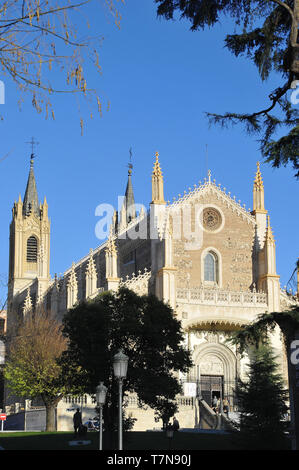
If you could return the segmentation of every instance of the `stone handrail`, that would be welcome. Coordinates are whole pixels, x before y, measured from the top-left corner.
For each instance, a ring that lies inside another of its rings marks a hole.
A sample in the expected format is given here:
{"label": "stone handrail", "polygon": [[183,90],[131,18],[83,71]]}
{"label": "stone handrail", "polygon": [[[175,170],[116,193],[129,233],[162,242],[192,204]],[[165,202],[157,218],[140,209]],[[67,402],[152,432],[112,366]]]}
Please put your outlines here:
{"label": "stone handrail", "polygon": [[201,304],[224,305],[229,305],[234,304],[239,305],[254,306],[258,305],[263,306],[267,306],[267,294],[263,292],[245,291],[234,291],[211,288],[200,287],[198,288],[177,288],[177,300],[186,301],[189,303]]}
{"label": "stone handrail", "polygon": [[[189,397],[178,395],[175,400],[178,405],[181,406],[185,407],[192,408],[195,406],[195,397]],[[129,408],[132,407],[138,407],[138,398],[136,394],[134,393],[135,394],[130,394],[125,397],[124,400]]]}

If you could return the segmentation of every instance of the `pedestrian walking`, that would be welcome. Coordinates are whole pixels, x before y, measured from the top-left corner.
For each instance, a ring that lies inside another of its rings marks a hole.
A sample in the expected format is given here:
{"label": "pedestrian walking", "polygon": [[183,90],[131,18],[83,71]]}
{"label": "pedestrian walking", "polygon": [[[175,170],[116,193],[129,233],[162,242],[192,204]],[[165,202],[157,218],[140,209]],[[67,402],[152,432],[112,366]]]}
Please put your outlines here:
{"label": "pedestrian walking", "polygon": [[75,436],[77,436],[81,425],[82,425],[82,419],[81,415],[80,410],[78,407],[77,410],[75,414],[73,416],[73,421]]}
{"label": "pedestrian walking", "polygon": [[226,415],[227,413],[227,417],[228,417],[229,409],[229,402],[226,396],[223,401],[223,410]]}
{"label": "pedestrian walking", "polygon": [[213,398],[212,405],[213,410],[216,412],[217,410],[217,399],[216,394]]}

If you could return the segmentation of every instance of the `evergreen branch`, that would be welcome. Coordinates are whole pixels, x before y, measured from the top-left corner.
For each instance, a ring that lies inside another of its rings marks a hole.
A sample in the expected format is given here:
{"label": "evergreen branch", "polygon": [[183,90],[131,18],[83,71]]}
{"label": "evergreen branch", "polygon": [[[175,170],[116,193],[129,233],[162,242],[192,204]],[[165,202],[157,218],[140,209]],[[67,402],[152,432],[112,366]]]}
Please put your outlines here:
{"label": "evergreen branch", "polygon": [[284,2],[283,2],[280,0],[270,0],[270,1],[275,3],[286,9],[290,15],[293,21],[294,20],[295,20],[294,14],[293,10],[289,7],[289,5]]}
{"label": "evergreen branch", "polygon": [[223,127],[227,127],[228,123],[235,125],[241,122],[246,125],[246,130],[249,134],[261,132],[261,126],[258,120],[255,115],[246,114],[230,113],[226,113],[223,115],[212,113],[205,113],[208,118],[210,126],[213,124],[219,124]]}
{"label": "evergreen branch", "polygon": [[292,129],[288,135],[282,137],[278,140],[268,142],[265,138],[262,142],[261,150],[263,155],[266,159],[266,162],[271,163],[273,167],[279,168],[281,165],[285,166],[291,161],[293,168],[298,172],[294,175],[299,179],[299,122],[298,125]]}
{"label": "evergreen branch", "polygon": [[231,336],[227,341],[237,346],[241,354],[244,353],[249,345],[253,345],[257,347],[262,343],[266,343],[268,338],[268,334],[272,332],[278,324],[286,341],[289,341],[293,334],[299,327],[299,307],[295,306],[291,310],[283,312],[278,312],[266,313],[258,315],[257,320],[249,325],[243,325],[242,329]]}
{"label": "evergreen branch", "polygon": [[[180,12],[181,18],[185,18],[191,22],[191,31],[203,29],[207,26],[212,26],[220,22],[220,16],[229,16],[241,30],[241,34],[227,34],[225,40],[225,46],[237,57],[243,54],[255,64],[263,81],[268,78],[270,72],[275,71],[279,73],[282,78],[282,85],[269,94],[270,104],[253,113],[237,113],[227,112],[223,115],[214,113],[206,113],[210,124],[219,124],[224,127],[230,124],[244,123],[247,133],[262,133],[261,146],[262,153],[275,167],[291,162],[296,170],[299,170],[298,158],[298,125],[297,110],[292,108],[286,99],[286,94],[291,88],[292,82],[299,78],[298,66],[299,62],[299,0],[194,0],[155,0],[159,5],[157,11],[158,15],[168,19],[173,19],[176,12]],[[290,133],[277,141],[269,141],[273,134],[282,126],[294,126]],[[280,119],[270,114],[277,106],[284,117]],[[299,171],[295,175],[299,177]]]}

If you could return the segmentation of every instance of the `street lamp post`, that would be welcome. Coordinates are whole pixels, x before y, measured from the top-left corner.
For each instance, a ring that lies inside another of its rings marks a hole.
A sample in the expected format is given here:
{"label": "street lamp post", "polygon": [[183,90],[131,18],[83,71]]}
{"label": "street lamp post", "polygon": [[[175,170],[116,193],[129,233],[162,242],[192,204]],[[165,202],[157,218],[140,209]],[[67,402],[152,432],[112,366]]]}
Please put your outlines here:
{"label": "street lamp post", "polygon": [[168,440],[168,448],[170,451],[171,447],[171,442],[174,436],[174,431],[172,426],[168,423],[167,427],[166,428],[166,436]]}
{"label": "street lamp post", "polygon": [[96,389],[96,395],[97,405],[99,406],[100,410],[100,419],[99,442],[99,450],[102,450],[102,438],[103,432],[102,421],[102,413],[103,407],[105,403],[107,390],[107,387],[104,386],[103,382],[100,382]]}
{"label": "street lamp post", "polygon": [[119,352],[114,356],[113,360],[114,376],[118,379],[119,383],[119,450],[122,450],[123,446],[122,439],[123,430],[122,432],[122,389],[123,379],[126,377],[127,373],[128,361],[128,357],[120,349]]}

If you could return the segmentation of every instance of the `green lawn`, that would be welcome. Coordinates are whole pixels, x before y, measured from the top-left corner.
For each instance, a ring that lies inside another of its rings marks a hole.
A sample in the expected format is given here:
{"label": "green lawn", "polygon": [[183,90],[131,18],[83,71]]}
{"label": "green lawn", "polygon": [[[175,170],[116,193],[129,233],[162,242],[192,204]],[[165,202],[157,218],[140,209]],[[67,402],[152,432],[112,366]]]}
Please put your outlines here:
{"label": "green lawn", "polygon": [[[232,434],[196,433],[178,432],[170,442],[163,432],[136,432],[132,431],[125,434],[124,437],[123,448],[128,451],[157,450],[165,451],[174,450],[184,451],[187,450],[196,450],[200,451],[205,450],[241,450],[237,446]],[[91,442],[86,445],[71,446],[69,443],[74,440],[73,433],[67,432],[55,432],[51,433],[45,432],[0,432],[0,446],[5,450],[76,450],[98,450],[99,442],[99,433],[89,432],[84,440]],[[117,449],[117,434],[115,437],[115,446],[109,446],[106,441],[106,437],[104,432],[104,437],[103,450],[110,450]]]}
{"label": "green lawn", "polygon": [[[226,434],[222,435],[178,432],[170,442],[162,432],[129,432],[124,437],[124,450],[217,450],[225,450],[234,449],[231,436]],[[90,444],[82,446],[70,446],[68,443],[74,439],[73,433],[65,432],[57,432],[53,433],[43,432],[19,432],[15,433],[11,432],[0,432],[0,446],[6,450],[98,450],[98,433],[89,432],[84,440],[91,440]]]}

